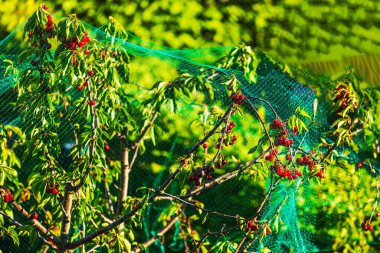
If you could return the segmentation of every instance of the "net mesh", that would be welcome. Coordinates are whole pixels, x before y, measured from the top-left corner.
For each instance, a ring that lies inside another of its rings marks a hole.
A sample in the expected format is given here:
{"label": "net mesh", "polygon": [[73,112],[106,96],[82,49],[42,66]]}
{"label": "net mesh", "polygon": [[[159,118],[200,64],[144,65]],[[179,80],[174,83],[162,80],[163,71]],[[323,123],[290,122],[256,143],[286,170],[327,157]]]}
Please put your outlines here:
{"label": "net mesh", "polygon": [[[142,41],[130,34],[127,39],[108,36],[103,30],[84,24],[90,36],[104,44],[115,41],[115,48],[126,51],[131,59],[128,87],[124,92],[128,95],[129,101],[118,101],[120,106],[132,107],[144,103],[144,95],[154,89],[154,84],[163,80],[173,80],[182,73],[189,73],[194,76],[200,76],[207,72],[218,74],[210,81],[214,97],[199,92],[192,96],[177,95],[175,104],[166,103],[161,109],[158,120],[162,126],[154,143],[148,140],[136,161],[135,168],[131,171],[129,192],[130,196],[141,196],[142,191],[137,190],[145,185],[156,190],[176,168],[178,159],[184,156],[196,141],[203,137],[203,129],[199,127],[200,115],[205,116],[211,109],[226,110],[232,101],[222,83],[233,75],[241,83],[243,94],[247,97],[256,97],[264,100],[255,100],[254,104],[264,116],[265,122],[270,123],[277,117],[267,103],[272,106],[282,120],[289,119],[299,107],[312,116],[314,103],[318,98],[318,108],[315,114],[315,122],[308,131],[293,137],[295,147],[302,141],[301,147],[305,150],[317,149],[322,137],[330,143],[335,139],[327,135],[331,129],[331,115],[336,108],[326,99],[327,90],[319,96],[309,87],[297,81],[263,53],[258,53],[260,60],[257,70],[257,79],[255,83],[249,81],[242,70],[214,65],[215,61],[228,54],[233,48],[224,47],[178,50],[162,47]],[[204,208],[229,215],[248,218],[253,216],[267,192],[272,191],[270,198],[261,211],[259,221],[269,223],[271,232],[265,236],[246,236],[244,229],[236,229],[224,235],[209,236],[204,241],[219,247],[219,252],[233,252],[244,238],[243,248],[250,252],[313,252],[337,250],[353,250],[356,244],[368,250],[367,243],[372,243],[371,250],[376,250],[378,233],[362,235],[360,225],[369,209],[348,224],[346,218],[360,211],[365,203],[356,197],[366,195],[374,199],[375,182],[369,169],[353,172],[350,166],[363,160],[351,147],[341,145],[338,149],[337,163],[328,172],[328,176],[320,182],[314,179],[303,181],[282,181],[272,190],[269,167],[263,162],[251,170],[209,189],[193,199],[204,204]],[[0,124],[20,127],[26,133],[34,126],[12,105],[17,99],[15,85],[21,80],[19,75],[24,69],[31,68],[30,58],[21,62],[17,59],[28,46],[21,37],[25,23],[0,42]],[[223,152],[226,157],[233,157],[242,161],[249,161],[253,157],[247,151],[255,145],[264,134],[254,110],[245,103],[241,108],[245,116],[235,114],[231,117],[236,123],[235,131],[241,143],[237,148],[226,148]],[[167,212],[170,202],[157,202],[149,205],[143,212],[143,232],[139,233],[139,239],[145,240],[157,235],[163,225],[158,221],[163,212]],[[184,228],[178,220],[167,243],[157,240],[146,252],[184,252],[186,241],[180,236]],[[223,217],[210,213],[204,223],[195,223],[195,227],[204,233],[222,231],[236,225],[236,219]],[[60,162],[62,167],[71,162],[67,155],[73,143],[71,122],[62,120],[56,131],[59,135],[61,145]],[[9,238],[0,241],[0,249],[6,252],[33,252],[41,248],[42,242],[31,242],[22,236],[20,246],[15,246]],[[38,159],[23,161],[19,175],[20,181],[28,179],[29,172],[38,163]],[[181,195],[182,178],[174,181],[167,191],[173,195]],[[216,172],[216,177],[232,172],[237,163],[232,158],[223,170]],[[79,115],[70,119],[75,122],[81,122],[79,132],[91,124]],[[143,124],[140,111],[130,112],[136,125]],[[364,136],[358,133],[354,140],[359,146],[365,144]],[[13,61],[15,72],[10,73],[5,59]],[[81,98],[79,93],[68,90],[73,100]],[[110,157],[119,157],[119,150],[112,149]],[[188,216],[198,213],[193,209],[187,208]],[[30,99],[42,98],[45,94],[34,94]],[[374,161],[371,168],[377,171],[378,162]],[[311,123],[311,118],[303,118],[306,125]],[[26,201],[23,206],[27,209],[33,205]],[[15,218],[27,223],[21,216],[16,214]],[[286,155],[286,150],[280,150],[280,155]],[[9,221],[5,220],[4,227],[9,226]],[[351,191],[362,195],[350,195]],[[335,237],[345,238],[338,242]],[[94,192],[96,196],[102,197],[100,193]],[[82,229],[78,223],[75,229]]]}

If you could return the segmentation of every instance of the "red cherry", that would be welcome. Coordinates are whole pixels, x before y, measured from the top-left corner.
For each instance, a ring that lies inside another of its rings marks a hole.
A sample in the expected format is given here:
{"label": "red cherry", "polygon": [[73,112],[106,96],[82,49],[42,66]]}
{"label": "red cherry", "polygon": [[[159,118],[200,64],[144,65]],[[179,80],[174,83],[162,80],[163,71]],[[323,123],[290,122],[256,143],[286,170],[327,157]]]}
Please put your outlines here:
{"label": "red cherry", "polygon": [[360,161],[357,165],[358,168],[361,168],[362,167],[362,163]]}
{"label": "red cherry", "polygon": [[222,165],[226,165],[227,164],[227,160],[225,159],[222,160]]}
{"label": "red cherry", "polygon": [[298,128],[299,127],[295,126],[294,125],[293,132],[298,132]]}
{"label": "red cherry", "polygon": [[13,201],[14,200],[14,196],[11,192],[9,195],[9,201]]}
{"label": "red cherry", "polygon": [[253,227],[253,222],[251,221],[250,220],[247,224],[248,227],[251,228]]}
{"label": "red cherry", "polygon": [[236,141],[237,139],[236,135],[233,135],[232,139],[234,140],[232,141]]}
{"label": "red cherry", "polygon": [[9,194],[5,194],[7,195],[4,195],[4,202],[7,203],[10,201],[10,197]]}
{"label": "red cherry", "polygon": [[52,194],[57,195],[59,192],[58,188],[52,188],[51,191]]}
{"label": "red cherry", "polygon": [[358,105],[358,102],[356,100],[353,104],[356,109]]}
{"label": "red cherry", "polygon": [[85,52],[86,55],[89,55],[90,54],[90,50],[88,48]]}
{"label": "red cherry", "polygon": [[78,46],[82,48],[83,47],[84,47],[86,43],[82,40],[82,41],[79,42]]}
{"label": "red cherry", "polygon": [[211,180],[212,179],[212,175],[208,175],[207,178],[207,180]]}
{"label": "red cherry", "polygon": [[104,145],[104,149],[105,151],[109,151],[110,150],[110,146],[108,145]]}
{"label": "red cherry", "polygon": [[376,216],[377,217],[379,217],[380,215],[377,211]]}
{"label": "red cherry", "polygon": [[371,225],[369,225],[368,228],[369,231],[373,231],[373,226]]}
{"label": "red cherry", "polygon": [[195,179],[196,178],[192,175],[193,176],[190,176],[188,180],[190,181],[194,181]]}
{"label": "red cherry", "polygon": [[76,42],[72,42],[70,45],[70,49],[74,50],[76,46]]}
{"label": "red cherry", "polygon": [[90,70],[88,73],[90,77],[94,76],[94,74],[95,74],[93,70]]}
{"label": "red cherry", "polygon": [[286,160],[291,160],[291,155],[287,155],[286,158]]}
{"label": "red cherry", "polygon": [[200,181],[196,180],[195,182],[195,186],[200,186]]}
{"label": "red cherry", "polygon": [[38,215],[37,213],[34,213],[32,217],[32,219],[37,220],[39,216]]}
{"label": "red cherry", "polygon": [[246,227],[245,230],[247,233],[251,230],[250,229],[249,227]]}
{"label": "red cherry", "polygon": [[93,100],[90,100],[89,102],[91,106],[93,106],[97,103]]}
{"label": "red cherry", "polygon": [[207,149],[208,147],[207,143],[204,143],[203,146],[204,149]]}
{"label": "red cherry", "polygon": [[47,5],[43,5],[42,7],[44,10],[48,10],[48,6]]}
{"label": "red cherry", "polygon": [[84,86],[88,86],[88,80],[85,80],[83,84]]}
{"label": "red cherry", "polygon": [[270,230],[267,226],[266,229],[266,235],[270,234]]}
{"label": "red cherry", "polygon": [[76,65],[77,58],[74,56],[72,60],[72,65]]}
{"label": "red cherry", "polygon": [[76,90],[82,91],[83,90],[83,86],[81,85],[80,85],[76,87],[78,89]]}

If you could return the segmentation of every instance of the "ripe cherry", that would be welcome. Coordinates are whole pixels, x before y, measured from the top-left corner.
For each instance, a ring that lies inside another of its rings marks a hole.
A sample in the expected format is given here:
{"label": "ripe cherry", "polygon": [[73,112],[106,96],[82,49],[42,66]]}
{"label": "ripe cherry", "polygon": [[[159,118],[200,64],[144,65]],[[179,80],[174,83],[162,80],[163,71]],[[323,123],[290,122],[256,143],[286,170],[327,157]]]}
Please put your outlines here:
{"label": "ripe cherry", "polygon": [[253,227],[253,222],[251,221],[250,220],[247,224],[248,227],[251,228]]}
{"label": "ripe cherry", "polygon": [[291,155],[287,155],[286,158],[286,160],[291,160]]}
{"label": "ripe cherry", "polygon": [[232,141],[236,141],[237,139],[236,135],[233,135],[232,139],[234,140]]}
{"label": "ripe cherry", "polygon": [[88,73],[90,77],[94,76],[94,74],[95,74],[93,70],[90,70]]}
{"label": "ripe cherry", "polygon": [[377,211],[376,216],[377,217],[379,217],[380,215]]}
{"label": "ripe cherry", "polygon": [[80,85],[78,87],[77,85],[77,90],[82,91],[84,86]]}
{"label": "ripe cherry", "polygon": [[208,147],[207,143],[204,143],[203,146],[204,149],[207,149]]}
{"label": "ripe cherry", "polygon": [[212,175],[207,175],[207,180],[211,180],[212,179]]}
{"label": "ripe cherry", "polygon": [[4,202],[7,203],[10,201],[10,197],[9,194],[5,194],[7,195],[4,195]]}
{"label": "ripe cherry", "polygon": [[97,103],[93,100],[90,100],[89,102],[91,106],[93,106]]}
{"label": "ripe cherry", "polygon": [[369,231],[373,231],[373,226],[371,225],[369,225],[368,228]]}
{"label": "ripe cherry", "polygon": [[34,213],[32,217],[32,219],[37,220],[39,216],[38,215],[37,213]]}
{"label": "ripe cherry", "polygon": [[9,195],[9,201],[13,201],[14,200],[14,196],[11,192]]}
{"label": "ripe cherry", "polygon": [[200,181],[196,180],[194,184],[196,185],[194,186],[200,186]]}
{"label": "ripe cherry", "polygon": [[70,49],[74,50],[76,47],[76,42],[72,42],[70,45]]}
{"label": "ripe cherry", "polygon": [[80,41],[78,44],[80,48],[81,46],[81,48],[85,46],[86,43],[84,41]]}
{"label": "ripe cherry", "polygon": [[104,145],[104,149],[105,151],[109,151],[110,150],[110,146],[108,145]]}
{"label": "ripe cherry", "polygon": [[362,167],[362,163],[360,161],[357,165],[358,168],[361,168]]}
{"label": "ripe cherry", "polygon": [[51,191],[52,194],[57,195],[59,192],[58,188],[52,188]]}
{"label": "ripe cherry", "polygon": [[47,5],[43,5],[42,7],[44,10],[48,10],[48,6]]}
{"label": "ripe cherry", "polygon": [[195,175],[194,177],[193,175],[189,177],[189,181],[194,181],[195,179]]}

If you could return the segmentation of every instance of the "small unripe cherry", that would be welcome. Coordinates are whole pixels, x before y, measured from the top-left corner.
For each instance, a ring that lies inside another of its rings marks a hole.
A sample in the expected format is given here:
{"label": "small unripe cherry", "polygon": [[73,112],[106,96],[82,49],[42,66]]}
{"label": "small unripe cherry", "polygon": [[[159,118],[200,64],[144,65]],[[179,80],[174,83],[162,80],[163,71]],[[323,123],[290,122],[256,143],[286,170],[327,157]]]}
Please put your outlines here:
{"label": "small unripe cherry", "polygon": [[110,150],[110,146],[108,145],[104,145],[104,149],[105,151],[109,151]]}

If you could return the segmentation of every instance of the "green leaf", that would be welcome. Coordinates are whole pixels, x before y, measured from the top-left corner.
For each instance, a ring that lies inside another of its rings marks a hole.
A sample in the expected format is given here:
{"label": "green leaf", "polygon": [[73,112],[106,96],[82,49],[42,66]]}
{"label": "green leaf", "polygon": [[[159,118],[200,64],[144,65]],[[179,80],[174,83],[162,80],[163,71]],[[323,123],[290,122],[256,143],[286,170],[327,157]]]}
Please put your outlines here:
{"label": "green leaf", "polygon": [[269,140],[266,135],[262,137],[261,137],[258,142],[256,146],[252,147],[248,152],[248,154],[251,154],[255,152],[258,148],[263,146],[264,145],[268,142],[269,142]]}

